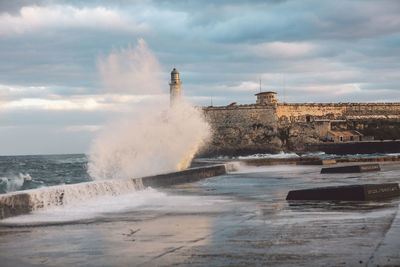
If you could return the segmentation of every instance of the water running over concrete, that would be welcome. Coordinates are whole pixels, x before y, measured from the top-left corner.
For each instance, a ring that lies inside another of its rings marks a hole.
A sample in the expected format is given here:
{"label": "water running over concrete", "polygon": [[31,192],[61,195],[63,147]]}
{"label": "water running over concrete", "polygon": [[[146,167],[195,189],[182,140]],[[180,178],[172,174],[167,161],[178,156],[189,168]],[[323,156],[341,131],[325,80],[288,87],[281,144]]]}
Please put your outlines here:
{"label": "water running over concrete", "polygon": [[100,197],[109,196],[113,196],[130,193],[138,190],[142,190],[147,187],[152,187],[169,186],[182,183],[198,181],[198,180],[226,173],[226,165],[217,165],[213,166],[194,168],[178,172],[140,178],[124,179],[120,179],[82,183],[78,184],[48,187],[0,195],[0,219],[27,213],[32,211],[77,203]]}

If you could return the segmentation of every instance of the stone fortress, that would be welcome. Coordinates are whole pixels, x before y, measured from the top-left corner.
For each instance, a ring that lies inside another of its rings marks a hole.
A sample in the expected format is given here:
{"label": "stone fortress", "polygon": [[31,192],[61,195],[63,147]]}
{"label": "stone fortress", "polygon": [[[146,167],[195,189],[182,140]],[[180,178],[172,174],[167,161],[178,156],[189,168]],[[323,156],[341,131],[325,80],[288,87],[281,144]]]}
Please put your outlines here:
{"label": "stone fortress", "polygon": [[[274,153],[282,151],[305,152],[307,144],[326,142],[356,142],[377,139],[395,139],[400,138],[400,103],[279,103],[275,92],[261,92],[255,95],[256,99],[255,104],[241,105],[234,103],[227,106],[213,107],[215,106],[202,107],[205,116],[213,128],[213,137],[211,143],[201,154],[205,156],[218,155],[242,155],[258,153]],[[181,96],[181,83],[179,79],[179,73],[175,68],[171,73],[171,103]]]}

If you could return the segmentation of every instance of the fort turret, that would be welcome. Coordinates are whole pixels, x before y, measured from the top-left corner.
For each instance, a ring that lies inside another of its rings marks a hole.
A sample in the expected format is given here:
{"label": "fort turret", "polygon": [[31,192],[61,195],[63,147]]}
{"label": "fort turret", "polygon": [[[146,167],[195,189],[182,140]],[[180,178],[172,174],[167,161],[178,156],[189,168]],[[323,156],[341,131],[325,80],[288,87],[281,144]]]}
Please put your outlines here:
{"label": "fort turret", "polygon": [[174,68],[171,73],[171,80],[169,84],[170,86],[170,104],[171,106],[180,101],[181,99],[181,84],[182,84],[179,78],[179,73],[177,69],[175,68]]}
{"label": "fort turret", "polygon": [[257,94],[254,94],[258,97],[257,98],[256,104],[262,105],[266,105],[277,104],[278,102],[279,101],[275,98],[276,92],[269,91],[267,92],[261,92]]}

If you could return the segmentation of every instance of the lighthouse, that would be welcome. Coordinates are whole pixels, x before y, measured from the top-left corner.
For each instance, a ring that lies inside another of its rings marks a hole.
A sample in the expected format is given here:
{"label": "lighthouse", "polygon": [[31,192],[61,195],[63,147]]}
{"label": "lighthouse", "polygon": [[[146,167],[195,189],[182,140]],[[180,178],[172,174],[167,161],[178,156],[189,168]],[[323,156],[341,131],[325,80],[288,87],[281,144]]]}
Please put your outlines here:
{"label": "lighthouse", "polygon": [[170,86],[170,105],[172,106],[176,103],[180,102],[181,98],[181,82],[179,79],[179,73],[177,69],[175,68],[174,68],[171,73],[171,80],[169,84]]}

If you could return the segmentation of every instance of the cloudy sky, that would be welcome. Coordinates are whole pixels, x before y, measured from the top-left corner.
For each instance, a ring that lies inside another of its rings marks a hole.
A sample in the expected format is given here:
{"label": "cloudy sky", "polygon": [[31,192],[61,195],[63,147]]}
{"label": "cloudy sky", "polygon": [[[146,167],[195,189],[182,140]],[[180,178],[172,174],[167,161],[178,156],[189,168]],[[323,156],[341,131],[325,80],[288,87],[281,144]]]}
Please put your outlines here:
{"label": "cloudy sky", "polygon": [[261,80],[263,90],[275,90],[281,103],[284,95],[283,84],[285,79],[287,102],[400,102],[400,1],[363,1],[302,1],[256,0],[252,1],[228,0],[213,1],[177,0],[121,0],[117,1],[49,0],[0,0],[0,155],[87,152],[91,141],[105,123],[122,114],[134,113],[135,107],[145,105],[168,91],[168,76],[174,65],[180,71],[185,98],[197,105],[209,105],[212,97],[213,105],[226,105],[232,102],[244,104],[253,103]]}

